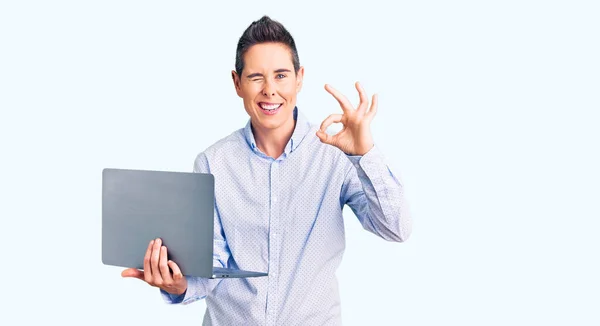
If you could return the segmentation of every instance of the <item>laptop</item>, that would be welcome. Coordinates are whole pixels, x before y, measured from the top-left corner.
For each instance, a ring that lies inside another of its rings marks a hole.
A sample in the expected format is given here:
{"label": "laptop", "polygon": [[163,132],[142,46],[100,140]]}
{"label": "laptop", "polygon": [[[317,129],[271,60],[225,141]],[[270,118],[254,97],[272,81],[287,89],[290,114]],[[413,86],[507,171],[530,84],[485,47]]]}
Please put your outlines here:
{"label": "laptop", "polygon": [[102,262],[106,265],[143,269],[143,260],[151,239],[161,238],[168,251],[168,258],[178,264],[184,275],[208,278],[238,278],[268,276],[266,272],[248,271],[213,267],[214,225],[215,204],[214,175],[206,173],[175,172],[104,168],[102,174]]}

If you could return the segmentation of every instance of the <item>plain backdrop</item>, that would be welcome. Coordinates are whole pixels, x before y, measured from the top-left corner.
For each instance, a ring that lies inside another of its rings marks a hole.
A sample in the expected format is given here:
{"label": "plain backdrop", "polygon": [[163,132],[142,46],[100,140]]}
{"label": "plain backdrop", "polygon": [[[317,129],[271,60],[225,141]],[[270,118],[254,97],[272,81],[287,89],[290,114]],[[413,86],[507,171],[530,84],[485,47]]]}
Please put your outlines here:
{"label": "plain backdrop", "polygon": [[215,141],[244,126],[248,118],[230,80],[237,41],[247,26],[265,14],[283,23],[295,38],[306,77],[297,104],[312,122],[319,123],[331,113],[341,113],[338,103],[322,87],[328,82],[357,103],[354,81],[361,81],[369,94],[379,93],[379,111],[372,124],[375,141],[402,178],[414,220],[414,233],[406,243],[389,243],[363,230],[351,211],[346,208],[347,250],[339,272],[344,325],[600,325],[599,209],[600,9],[596,1],[417,1],[305,2],[97,1],[6,1],[0,2],[0,184],[2,325],[200,325],[206,305],[203,301],[186,306],[164,305],[157,289],[135,279],[121,279],[121,268],[101,264],[101,170],[109,167],[191,172],[195,156]]}

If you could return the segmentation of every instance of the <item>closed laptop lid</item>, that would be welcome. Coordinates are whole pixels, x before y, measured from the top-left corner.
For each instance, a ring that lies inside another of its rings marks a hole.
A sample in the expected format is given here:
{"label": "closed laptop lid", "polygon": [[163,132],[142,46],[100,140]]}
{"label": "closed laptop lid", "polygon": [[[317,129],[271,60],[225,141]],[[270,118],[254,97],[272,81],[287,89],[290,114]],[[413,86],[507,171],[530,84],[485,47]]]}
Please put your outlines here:
{"label": "closed laptop lid", "polygon": [[104,264],[109,265],[142,269],[144,257],[150,241],[160,237],[168,250],[168,258],[178,264],[184,275],[207,277],[212,276],[214,211],[214,178],[212,174],[198,173],[113,169],[108,168],[103,170],[102,179],[102,260]]}

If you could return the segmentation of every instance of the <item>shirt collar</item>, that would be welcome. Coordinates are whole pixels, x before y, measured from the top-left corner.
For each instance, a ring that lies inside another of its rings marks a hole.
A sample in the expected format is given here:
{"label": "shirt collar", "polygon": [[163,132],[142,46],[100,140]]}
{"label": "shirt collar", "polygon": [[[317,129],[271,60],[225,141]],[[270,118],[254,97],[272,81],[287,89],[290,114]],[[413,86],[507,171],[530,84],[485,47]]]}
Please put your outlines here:
{"label": "shirt collar", "polygon": [[[285,148],[284,153],[288,154],[296,150],[308,132],[310,128],[310,124],[304,115],[295,107],[293,112],[294,120],[296,120],[295,128],[293,133]],[[249,119],[244,129],[244,134],[246,139],[248,143],[255,152],[260,150],[256,145],[255,138],[252,131],[251,124],[251,119]]]}

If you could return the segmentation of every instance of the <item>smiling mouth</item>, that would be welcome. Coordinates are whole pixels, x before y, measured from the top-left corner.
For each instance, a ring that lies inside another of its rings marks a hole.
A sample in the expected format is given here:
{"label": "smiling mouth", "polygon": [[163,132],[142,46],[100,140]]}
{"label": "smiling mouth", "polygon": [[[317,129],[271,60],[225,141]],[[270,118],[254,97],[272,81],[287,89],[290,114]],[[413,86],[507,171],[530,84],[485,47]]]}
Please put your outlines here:
{"label": "smiling mouth", "polygon": [[278,109],[282,106],[282,103],[273,103],[259,102],[258,104],[260,108],[266,111],[272,112],[277,110]]}

